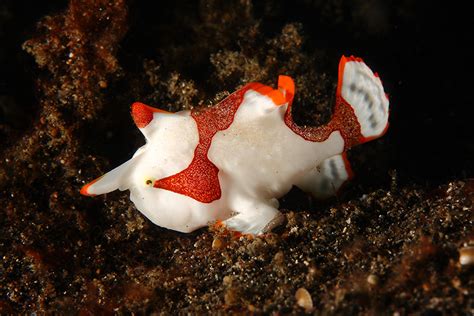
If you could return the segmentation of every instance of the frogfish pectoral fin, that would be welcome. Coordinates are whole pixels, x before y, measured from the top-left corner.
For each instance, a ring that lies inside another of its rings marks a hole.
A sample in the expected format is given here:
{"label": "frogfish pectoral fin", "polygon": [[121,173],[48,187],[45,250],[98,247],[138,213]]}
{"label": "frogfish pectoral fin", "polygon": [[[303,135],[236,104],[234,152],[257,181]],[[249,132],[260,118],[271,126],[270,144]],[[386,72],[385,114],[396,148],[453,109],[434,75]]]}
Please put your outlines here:
{"label": "frogfish pectoral fin", "polygon": [[295,93],[295,84],[293,79],[289,76],[284,75],[280,75],[278,78],[278,88],[284,95],[287,103],[291,104],[293,100]]}
{"label": "frogfish pectoral fin", "polygon": [[102,194],[108,193],[117,189],[124,190],[128,188],[128,179],[130,168],[136,160],[135,157],[103,175],[102,176],[83,186],[80,192],[83,195],[90,196],[94,196]]}

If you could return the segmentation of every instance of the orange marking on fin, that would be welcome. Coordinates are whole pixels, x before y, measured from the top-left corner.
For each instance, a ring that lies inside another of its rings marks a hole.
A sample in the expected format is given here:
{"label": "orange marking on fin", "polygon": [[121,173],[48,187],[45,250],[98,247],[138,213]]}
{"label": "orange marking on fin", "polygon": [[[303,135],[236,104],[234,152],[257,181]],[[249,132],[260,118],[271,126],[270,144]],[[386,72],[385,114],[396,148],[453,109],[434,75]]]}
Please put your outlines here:
{"label": "orange marking on fin", "polygon": [[280,106],[286,103],[286,99],[282,92],[279,90],[272,90],[271,92],[267,94],[268,98],[269,96],[277,106]]}
{"label": "orange marking on fin", "polygon": [[277,107],[286,103],[286,99],[282,92],[279,90],[273,89],[272,87],[264,85],[258,84],[252,84],[251,89],[255,90],[255,91],[272,99],[272,100]]}
{"label": "orange marking on fin", "polygon": [[257,88],[256,91],[260,93],[261,94],[266,95],[270,93],[270,92],[274,90],[274,89],[269,86],[263,85],[262,86]]}
{"label": "orange marking on fin", "polygon": [[134,102],[132,105],[132,110],[134,106],[137,106],[145,109],[152,112],[157,113],[169,114],[173,114],[173,113],[168,111],[157,108],[150,106],[147,105],[140,102]]}
{"label": "orange marking on fin", "polygon": [[293,100],[295,93],[295,84],[292,78],[288,76],[282,75],[281,74],[278,78],[278,88],[284,91],[285,93],[285,98],[288,103],[291,104]]}
{"label": "orange marking on fin", "polygon": [[341,96],[342,88],[343,77],[345,65],[348,60],[348,58],[343,55],[341,58],[339,65],[338,72],[338,81],[336,94],[337,96]]}
{"label": "orange marking on fin", "polygon": [[94,180],[85,185],[81,188],[80,193],[81,194],[85,196],[89,196],[93,197],[97,195],[88,193],[88,191],[89,187],[101,179],[104,176],[100,176],[102,177],[97,178]]}
{"label": "orange marking on fin", "polygon": [[131,110],[131,114],[134,121],[137,126],[137,127],[142,128],[146,127],[152,120],[153,118],[153,113],[173,114],[172,113],[167,111],[155,108],[144,104],[139,102],[134,102],[132,105]]}

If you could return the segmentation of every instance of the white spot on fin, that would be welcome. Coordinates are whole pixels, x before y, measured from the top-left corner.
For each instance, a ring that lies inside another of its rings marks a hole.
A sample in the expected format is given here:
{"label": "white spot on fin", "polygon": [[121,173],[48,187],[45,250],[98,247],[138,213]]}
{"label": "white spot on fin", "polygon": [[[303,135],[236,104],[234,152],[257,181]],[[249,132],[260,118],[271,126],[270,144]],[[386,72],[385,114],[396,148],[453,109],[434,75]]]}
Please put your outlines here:
{"label": "white spot on fin", "polygon": [[328,198],[335,195],[343,184],[352,177],[352,172],[345,156],[345,153],[340,155],[336,155],[325,160],[319,165],[302,177],[296,185],[302,190],[311,194],[315,197],[321,199]]}

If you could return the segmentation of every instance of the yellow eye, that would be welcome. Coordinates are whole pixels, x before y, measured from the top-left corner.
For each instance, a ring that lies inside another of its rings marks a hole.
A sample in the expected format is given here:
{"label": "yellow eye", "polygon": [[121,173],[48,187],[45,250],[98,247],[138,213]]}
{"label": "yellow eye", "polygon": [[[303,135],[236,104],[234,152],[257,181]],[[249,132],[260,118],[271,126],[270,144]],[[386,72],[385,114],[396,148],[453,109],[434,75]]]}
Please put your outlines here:
{"label": "yellow eye", "polygon": [[151,186],[153,182],[151,179],[147,179],[145,182],[147,186]]}

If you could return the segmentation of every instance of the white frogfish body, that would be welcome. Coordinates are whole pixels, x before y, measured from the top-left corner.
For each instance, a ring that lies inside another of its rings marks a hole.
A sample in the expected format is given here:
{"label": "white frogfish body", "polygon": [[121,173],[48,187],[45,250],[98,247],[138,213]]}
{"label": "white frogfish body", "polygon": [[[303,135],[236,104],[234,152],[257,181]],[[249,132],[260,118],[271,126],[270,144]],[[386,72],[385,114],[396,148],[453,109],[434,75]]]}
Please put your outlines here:
{"label": "white frogfish body", "polygon": [[292,120],[291,109],[295,88],[291,77],[279,76],[278,90],[258,83],[251,83],[231,95],[214,107],[199,110],[170,113],[137,102],[132,105],[132,117],[148,141],[130,160],[83,187],[80,193],[93,196],[116,190],[130,190],[130,197],[137,209],[157,225],[182,232],[190,232],[213,222],[222,221],[229,229],[250,234],[259,234],[270,230],[280,222],[277,199],[285,194],[295,185],[319,198],[331,197],[352,175],[345,153],[350,147],[383,136],[388,126],[389,103],[378,75],[374,74],[360,58],[342,56],[339,67],[339,79],[333,117],[328,124],[317,127],[299,127]]}

